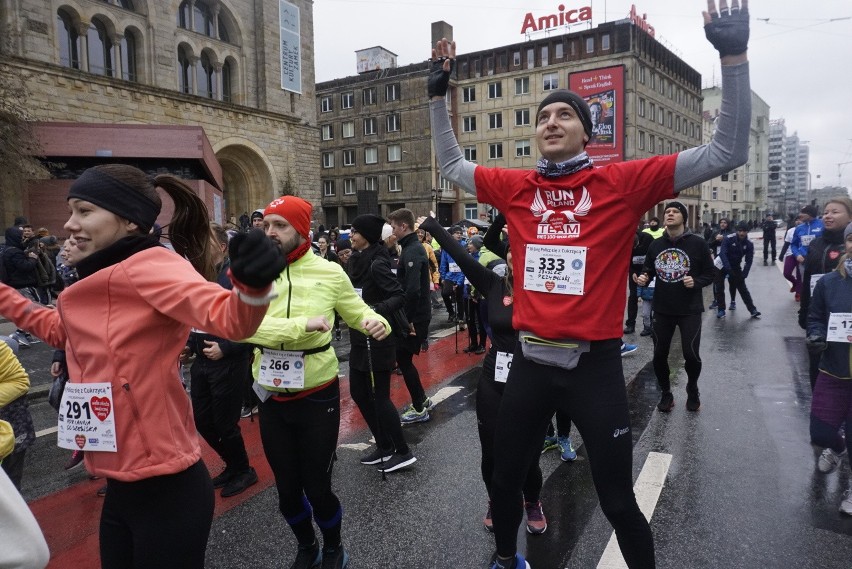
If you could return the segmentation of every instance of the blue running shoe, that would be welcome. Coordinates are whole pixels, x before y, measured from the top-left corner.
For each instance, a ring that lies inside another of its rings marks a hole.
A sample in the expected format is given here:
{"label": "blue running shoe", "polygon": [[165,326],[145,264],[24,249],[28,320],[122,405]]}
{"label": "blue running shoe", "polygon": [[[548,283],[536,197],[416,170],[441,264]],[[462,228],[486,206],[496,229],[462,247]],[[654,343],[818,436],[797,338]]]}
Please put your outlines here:
{"label": "blue running shoe", "polygon": [[622,343],[621,348],[621,356],[623,357],[637,351],[637,346],[632,344]]}
{"label": "blue running shoe", "polygon": [[490,569],[532,569],[529,564],[521,555],[516,553],[515,557],[508,561],[501,562],[501,560],[497,559],[490,565]]}
{"label": "blue running shoe", "polygon": [[568,462],[569,461],[573,461],[577,458],[577,454],[573,446],[570,436],[561,437],[561,435],[558,439],[558,445],[561,453],[560,457],[562,461]]}
{"label": "blue running shoe", "polygon": [[717,312],[717,319],[721,319],[725,318],[726,314],[725,310],[723,309],[719,309]]}

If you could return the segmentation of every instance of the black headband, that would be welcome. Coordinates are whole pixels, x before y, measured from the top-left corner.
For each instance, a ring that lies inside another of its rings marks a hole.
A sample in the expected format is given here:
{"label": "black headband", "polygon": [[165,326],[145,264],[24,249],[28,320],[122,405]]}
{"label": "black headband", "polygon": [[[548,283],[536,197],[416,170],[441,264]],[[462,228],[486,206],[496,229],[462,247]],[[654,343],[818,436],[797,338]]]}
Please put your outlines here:
{"label": "black headband", "polygon": [[537,116],[544,107],[553,103],[560,102],[566,103],[574,109],[582,123],[584,128],[585,133],[591,140],[592,132],[591,113],[587,102],[580,96],[572,91],[563,89],[554,91],[547,96],[540,104],[537,110]]}
{"label": "black headband", "polygon": [[141,230],[146,233],[152,228],[160,211],[160,205],[156,203],[129,185],[108,175],[94,168],[88,168],[71,186],[67,197],[68,201],[73,198],[88,201],[138,225]]}

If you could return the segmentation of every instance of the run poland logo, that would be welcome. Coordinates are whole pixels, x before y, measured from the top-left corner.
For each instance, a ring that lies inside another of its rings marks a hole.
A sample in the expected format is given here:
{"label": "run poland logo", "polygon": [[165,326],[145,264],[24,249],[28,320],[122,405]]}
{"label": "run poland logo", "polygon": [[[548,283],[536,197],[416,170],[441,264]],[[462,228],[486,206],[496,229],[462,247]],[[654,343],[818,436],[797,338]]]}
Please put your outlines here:
{"label": "run poland logo", "polygon": [[568,238],[576,238],[580,236],[580,223],[578,218],[586,216],[592,207],[592,201],[588,191],[584,186],[578,202],[575,198],[575,190],[542,190],[538,187],[530,208],[531,212],[536,218],[540,218],[537,229],[537,237],[541,240],[550,240]]}
{"label": "run poland logo", "polygon": [[671,283],[683,281],[684,277],[687,276],[691,266],[690,257],[683,251],[676,248],[670,248],[663,251],[655,258],[654,265],[658,278],[663,282]]}

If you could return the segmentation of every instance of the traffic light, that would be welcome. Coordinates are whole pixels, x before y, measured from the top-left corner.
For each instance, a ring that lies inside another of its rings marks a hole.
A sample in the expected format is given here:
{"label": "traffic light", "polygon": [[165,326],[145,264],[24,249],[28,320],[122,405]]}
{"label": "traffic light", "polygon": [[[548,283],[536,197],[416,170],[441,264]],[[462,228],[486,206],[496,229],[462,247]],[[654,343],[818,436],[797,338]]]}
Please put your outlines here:
{"label": "traffic light", "polygon": [[774,181],[779,179],[780,175],[779,176],[780,166],[775,165],[777,166],[772,166],[768,169],[770,170],[769,179]]}

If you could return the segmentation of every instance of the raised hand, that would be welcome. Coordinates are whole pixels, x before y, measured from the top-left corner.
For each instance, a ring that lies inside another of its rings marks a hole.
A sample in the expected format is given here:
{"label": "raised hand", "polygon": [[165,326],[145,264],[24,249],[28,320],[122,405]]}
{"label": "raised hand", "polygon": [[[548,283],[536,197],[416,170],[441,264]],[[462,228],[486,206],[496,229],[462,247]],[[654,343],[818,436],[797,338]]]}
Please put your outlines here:
{"label": "raised hand", "polygon": [[715,0],[708,0],[708,9],[703,13],[705,34],[708,40],[719,52],[721,57],[739,55],[746,52],[749,38],[748,5],[748,0],[733,0],[729,9],[726,0],[720,0],[717,13]]}
{"label": "raised hand", "polygon": [[456,46],[455,42],[450,42],[446,38],[442,38],[436,45],[432,52],[432,64],[427,82],[427,93],[430,98],[435,97],[444,97],[448,89],[450,76],[455,62],[456,50]]}

